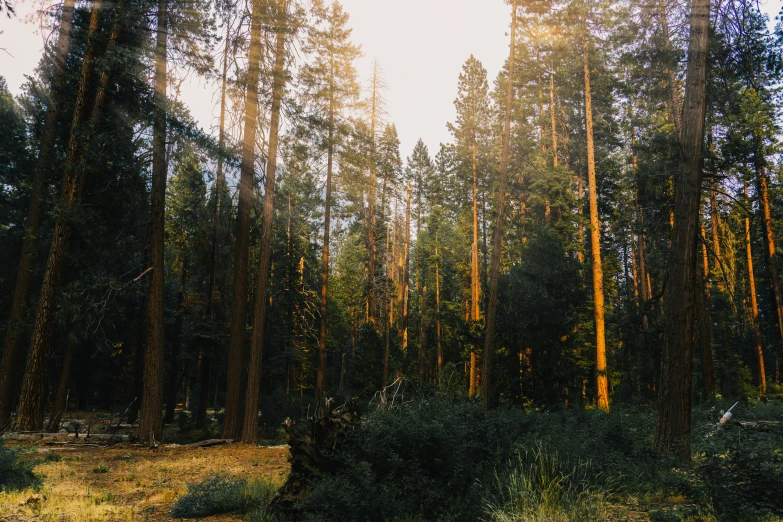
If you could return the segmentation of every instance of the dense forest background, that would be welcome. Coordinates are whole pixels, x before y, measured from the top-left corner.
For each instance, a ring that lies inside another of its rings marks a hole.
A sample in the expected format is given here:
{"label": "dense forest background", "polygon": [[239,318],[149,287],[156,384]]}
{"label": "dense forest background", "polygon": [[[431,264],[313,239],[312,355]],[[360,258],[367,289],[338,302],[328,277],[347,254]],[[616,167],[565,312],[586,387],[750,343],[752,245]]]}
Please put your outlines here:
{"label": "dense forest background", "polygon": [[[692,356],[680,364],[696,402],[716,396],[744,398],[782,394],[783,300],[775,243],[783,227],[780,175],[779,113],[783,26],[771,27],[754,2],[591,2],[583,0],[514,1],[511,52],[504,68],[493,80],[476,57],[467,57],[457,81],[456,119],[446,124],[454,139],[431,151],[422,143],[402,152],[393,116],[384,109],[384,83],[379,63],[372,78],[358,78],[354,65],[362,50],[352,42],[349,16],[336,0],[66,1],[46,14],[52,33],[40,66],[15,98],[0,77],[0,319],[4,336],[0,381],[0,426],[25,430],[58,429],[65,408],[129,409],[143,441],[160,440],[162,424],[184,409],[201,428],[219,411],[223,437],[255,442],[259,426],[276,425],[290,412],[318,396],[359,396],[366,400],[399,379],[421,390],[437,385],[487,402],[548,409],[650,405],[665,399],[667,314],[679,304],[669,276],[678,227],[691,227],[695,264],[683,310]],[[702,90],[705,106],[698,220],[675,222],[675,192],[694,119],[688,89],[697,9],[709,11],[708,48]],[[220,117],[214,129],[200,131],[177,95],[184,79],[198,74],[220,84]]]}

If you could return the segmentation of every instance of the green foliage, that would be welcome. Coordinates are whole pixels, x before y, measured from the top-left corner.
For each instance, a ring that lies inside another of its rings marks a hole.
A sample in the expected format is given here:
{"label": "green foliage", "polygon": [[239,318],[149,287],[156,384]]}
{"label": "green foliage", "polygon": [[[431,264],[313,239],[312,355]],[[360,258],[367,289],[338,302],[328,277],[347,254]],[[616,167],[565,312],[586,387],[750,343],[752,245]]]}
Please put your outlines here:
{"label": "green foliage", "polygon": [[177,500],[171,511],[171,515],[176,518],[190,518],[203,517],[225,513],[238,513],[242,514],[253,513],[253,520],[269,520],[264,516],[265,509],[278,489],[274,483],[264,479],[251,479],[237,478],[227,475],[216,474],[205,479],[201,482],[188,485],[188,493]]}
{"label": "green foliage", "polygon": [[[714,406],[697,411],[695,417],[703,422],[696,423],[698,433],[694,438],[694,450],[696,454],[694,466],[696,480],[694,495],[703,495],[705,503],[711,506],[718,520],[746,521],[757,520],[771,520],[775,517],[783,517],[783,459],[783,433],[780,428],[783,423],[783,405],[776,403],[753,405],[742,404],[732,410],[737,420],[760,423],[746,426],[731,421],[719,430],[711,426],[723,413]],[[702,436],[700,432],[706,432],[709,436]]]}
{"label": "green foliage", "polygon": [[23,461],[19,460],[17,451],[13,449],[5,447],[0,440],[0,491],[13,490],[20,490],[31,487],[36,487],[41,485],[41,480],[37,475],[33,473],[34,462],[30,461]]}

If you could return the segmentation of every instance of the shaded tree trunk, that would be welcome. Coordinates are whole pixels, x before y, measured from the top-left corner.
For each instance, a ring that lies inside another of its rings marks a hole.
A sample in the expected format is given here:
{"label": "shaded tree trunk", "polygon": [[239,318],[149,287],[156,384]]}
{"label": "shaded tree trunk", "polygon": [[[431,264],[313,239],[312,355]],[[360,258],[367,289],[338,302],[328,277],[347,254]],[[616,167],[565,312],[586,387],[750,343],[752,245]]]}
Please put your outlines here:
{"label": "shaded tree trunk", "polygon": [[[699,335],[702,345],[702,371],[705,396],[709,398],[713,397],[715,392],[715,387],[713,357],[713,353],[712,346],[715,341],[714,327],[710,315],[709,311],[711,307],[711,293],[709,259],[707,251],[706,242],[702,242],[703,255],[702,256],[702,268],[703,278],[699,283],[696,296],[699,320],[703,325],[699,330]],[[704,238],[704,229],[702,225],[702,237]]]}
{"label": "shaded tree trunk", "polygon": [[285,37],[287,18],[287,0],[279,0],[277,4],[276,23],[276,44],[272,102],[264,200],[262,232],[259,258],[258,284],[256,294],[250,358],[245,400],[245,411],[241,442],[257,444],[258,406],[261,383],[263,346],[270,271],[271,240],[274,217],[274,197],[277,161],[278,139],[282,98],[285,85]]}
{"label": "shaded tree trunk", "polygon": [[406,217],[405,234],[404,263],[403,272],[402,293],[402,315],[401,320],[402,342],[403,353],[407,354],[408,342],[409,303],[410,258],[410,223],[411,183],[408,179],[407,190]]}
{"label": "shaded tree trunk", "polygon": [[55,403],[51,413],[48,425],[46,431],[50,433],[58,433],[61,422],[67,408],[68,394],[68,385],[76,343],[69,340],[64,357],[58,385]]}
{"label": "shaded tree trunk", "polygon": [[187,281],[188,257],[184,256],[181,262],[180,287],[177,299],[177,314],[175,324],[175,340],[172,349],[166,400],[166,406],[164,419],[164,423],[172,423],[174,420],[174,416],[177,400],[179,355],[182,349],[183,339],[184,305],[186,281]]}
{"label": "shaded tree trunk", "polygon": [[[766,377],[763,348],[760,325],[755,279],[753,267],[753,262],[751,236],[750,216],[745,216],[745,225],[746,255],[747,262],[748,280],[751,307],[751,311],[754,345],[757,358],[757,382],[761,396],[766,394]],[[747,182],[744,187],[745,199],[747,203],[748,197]]]}
{"label": "shaded tree trunk", "polygon": [[680,143],[680,170],[676,180],[673,236],[665,293],[665,320],[661,378],[658,388],[658,419],[655,436],[655,445],[658,450],[686,461],[691,457],[690,446],[692,391],[692,362],[695,320],[695,306],[698,226],[703,162],[702,153],[705,128],[706,102],[706,80],[710,8],[710,0],[694,0],[691,7],[689,43],[686,78],[686,91],[681,120],[689,124],[682,128]]}
{"label": "shaded tree trunk", "polygon": [[[769,181],[765,167],[760,167],[757,171],[759,200],[764,237],[766,245],[765,251],[767,263],[769,286],[772,306],[775,308],[772,313],[776,327],[775,332],[777,349],[776,356],[779,361],[780,351],[783,347],[783,297],[781,291],[774,236],[774,231],[769,198]],[[780,365],[777,363],[776,381],[780,382],[779,369]]]}
{"label": "shaded tree trunk", "polygon": [[246,80],[245,111],[236,235],[236,245],[233,284],[233,298],[227,379],[226,408],[223,430],[223,439],[237,439],[240,435],[243,417],[242,397],[243,391],[243,349],[247,319],[247,298],[248,258],[250,235],[250,210],[254,179],[255,150],[258,119],[258,93],[261,56],[262,52],[261,33],[261,19],[263,7],[261,0],[253,0],[248,71]]}
{"label": "shaded tree trunk", "polygon": [[[217,248],[222,232],[221,220],[222,206],[222,189],[225,183],[224,164],[223,152],[225,148],[226,136],[225,130],[226,114],[227,81],[231,23],[227,24],[223,55],[223,64],[221,82],[221,93],[218,146],[220,151],[217,161],[217,168],[215,184],[215,203],[211,241],[209,275],[206,312],[210,322],[214,325],[215,313],[215,303],[217,260]],[[201,349],[199,357],[199,396],[196,417],[195,428],[203,428],[206,424],[206,416],[209,399],[210,376],[215,343],[213,330],[213,338]]]}
{"label": "shaded tree trunk", "polygon": [[145,350],[144,377],[144,388],[141,404],[141,414],[138,433],[140,441],[152,445],[161,440],[162,432],[162,418],[164,370],[164,341],[165,225],[165,198],[167,175],[166,143],[167,127],[166,114],[168,70],[167,66],[168,26],[168,0],[158,0],[157,15],[157,27],[155,57],[155,91],[154,98],[155,112],[153,124],[152,195],[149,231],[150,249],[150,261],[153,268],[150,281],[147,309],[147,342]]}
{"label": "shaded tree trunk", "polygon": [[54,167],[53,156],[61,105],[54,89],[64,84],[65,66],[71,47],[71,35],[75,0],[65,0],[63,4],[59,32],[54,54],[54,71],[50,88],[52,92],[50,102],[47,108],[39,147],[40,151],[35,166],[35,174],[24,231],[21,253],[8,321],[3,353],[0,363],[0,426],[4,426],[8,421],[13,410],[21,382],[22,374],[19,370],[24,361],[24,350],[22,344],[25,311],[29,301],[35,256],[43,213],[43,201]]}
{"label": "shaded tree trunk", "polygon": [[[87,139],[83,138],[83,124],[88,118],[87,99],[95,71],[96,50],[96,37],[100,27],[100,13],[101,3],[96,3],[92,12],[88,33],[88,41],[82,65],[79,87],[77,94],[63,175],[60,210],[56,222],[40,294],[32,335],[31,345],[24,372],[15,428],[21,431],[36,431],[43,428],[43,415],[49,371],[48,364],[57,297],[72,233],[73,214],[78,211],[80,197],[84,182],[81,167],[82,156],[89,146],[89,138],[94,135],[101,112],[109,77],[108,71],[102,71],[96,91],[86,135]],[[111,49],[119,36],[121,18],[118,13],[111,33],[107,49]],[[117,12],[122,7],[118,3]]]}
{"label": "shaded tree trunk", "polygon": [[512,12],[511,37],[503,138],[499,183],[497,191],[497,215],[493,237],[493,244],[491,262],[489,302],[486,320],[486,333],[482,364],[481,394],[485,408],[491,408],[494,402],[492,383],[492,367],[494,351],[495,322],[498,294],[498,283],[502,245],[504,222],[505,202],[509,157],[509,148],[511,125],[511,116],[514,93],[515,42],[517,25],[517,0],[513,0]]}

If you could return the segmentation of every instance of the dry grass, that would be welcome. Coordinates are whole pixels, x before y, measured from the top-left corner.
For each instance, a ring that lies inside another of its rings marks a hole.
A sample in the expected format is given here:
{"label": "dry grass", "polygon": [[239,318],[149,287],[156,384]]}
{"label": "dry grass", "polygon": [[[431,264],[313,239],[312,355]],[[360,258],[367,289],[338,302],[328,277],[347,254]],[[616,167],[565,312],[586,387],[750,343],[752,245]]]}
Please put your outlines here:
{"label": "dry grass", "polygon": [[[203,448],[164,446],[154,450],[135,445],[125,444],[106,448],[88,447],[75,445],[55,447],[36,445],[17,446],[25,452],[21,458],[40,461],[34,470],[43,480],[43,486],[39,491],[27,490],[20,492],[0,493],[0,522],[35,521],[79,522],[86,521],[149,521],[172,520],[169,511],[177,498],[186,492],[186,483],[199,481],[214,473],[226,473],[243,477],[265,477],[283,482],[289,470],[287,447],[260,448],[237,444]],[[37,504],[24,505],[35,493],[44,495],[46,499]],[[243,519],[236,516],[215,516],[210,521],[237,521]],[[44,459],[53,454],[62,458],[58,461]]]}

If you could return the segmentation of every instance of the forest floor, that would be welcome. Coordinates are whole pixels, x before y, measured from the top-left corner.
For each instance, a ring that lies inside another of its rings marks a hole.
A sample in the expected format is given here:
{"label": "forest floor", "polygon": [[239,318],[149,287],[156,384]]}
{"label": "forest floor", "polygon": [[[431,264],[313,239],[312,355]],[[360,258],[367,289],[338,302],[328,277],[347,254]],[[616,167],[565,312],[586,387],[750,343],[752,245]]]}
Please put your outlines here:
{"label": "forest floor", "polygon": [[[0,493],[0,522],[65,521],[69,522],[96,521],[152,521],[173,520],[169,512],[176,499],[187,492],[187,484],[197,482],[208,476],[220,473],[249,478],[262,477],[283,483],[289,471],[287,446],[256,447],[240,444],[230,444],[203,448],[171,444],[152,449],[134,444],[125,443],[104,447],[80,443],[52,446],[45,443],[5,443],[20,450],[20,459],[37,462],[34,471],[43,481],[42,488]],[[244,520],[239,515],[210,516],[210,521],[223,522]]]}

